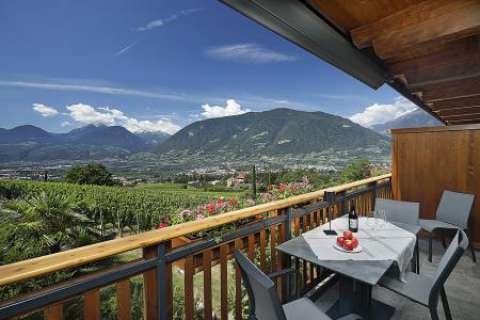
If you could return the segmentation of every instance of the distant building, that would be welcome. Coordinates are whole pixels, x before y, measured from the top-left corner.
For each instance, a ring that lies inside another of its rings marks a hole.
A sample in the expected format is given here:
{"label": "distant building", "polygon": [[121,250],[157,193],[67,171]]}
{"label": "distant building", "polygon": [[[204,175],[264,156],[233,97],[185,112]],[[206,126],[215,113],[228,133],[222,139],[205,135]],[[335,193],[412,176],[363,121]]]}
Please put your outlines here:
{"label": "distant building", "polygon": [[244,184],[245,184],[246,178],[244,174],[240,174],[236,177],[231,177],[227,179],[226,183],[228,188],[235,188],[239,187]]}
{"label": "distant building", "polygon": [[188,181],[187,185],[188,184],[190,186],[195,187],[199,187],[201,184],[202,183],[198,180],[191,180],[193,181]]}

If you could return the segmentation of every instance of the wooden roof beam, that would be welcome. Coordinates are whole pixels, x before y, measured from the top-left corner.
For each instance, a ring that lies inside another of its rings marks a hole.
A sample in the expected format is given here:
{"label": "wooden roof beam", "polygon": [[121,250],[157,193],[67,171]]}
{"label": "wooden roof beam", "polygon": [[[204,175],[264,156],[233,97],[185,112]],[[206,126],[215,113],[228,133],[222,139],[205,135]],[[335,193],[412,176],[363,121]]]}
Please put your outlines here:
{"label": "wooden roof beam", "polygon": [[444,119],[448,121],[454,121],[458,119],[463,120],[461,119],[466,119],[474,117],[480,117],[480,112],[475,112],[477,113],[469,113],[456,115],[440,116]]}
{"label": "wooden roof beam", "polygon": [[430,83],[439,83],[453,79],[468,78],[480,74],[480,37],[476,36],[456,41],[447,49],[430,55],[390,64],[388,65],[388,69],[392,76],[397,77],[404,76],[409,87],[418,86]]}
{"label": "wooden roof beam", "polygon": [[403,82],[397,79],[391,79],[388,83],[389,87],[390,86],[409,100],[429,114],[443,123],[446,124],[445,120],[440,117],[437,113],[433,112],[431,108],[417,95],[411,93],[409,89],[407,88]]}
{"label": "wooden roof beam", "polygon": [[471,114],[480,113],[480,104],[479,106],[465,107],[449,109],[443,109],[439,111],[434,111],[441,117],[447,119],[450,117],[458,117]]}
{"label": "wooden roof beam", "polygon": [[[383,59],[389,59],[411,48],[424,44],[438,43],[447,42],[460,39],[480,33],[480,2],[475,0],[458,0],[454,1],[436,0],[427,0],[417,5],[411,6],[392,15],[376,22],[370,25],[370,41],[377,55]],[[354,42],[359,47],[363,47],[368,44],[359,39],[359,32],[354,30],[351,34]]]}
{"label": "wooden roof beam", "polygon": [[469,97],[465,97],[461,98],[444,100],[440,101],[436,101],[428,104],[431,109],[435,111],[449,110],[457,108],[463,108],[475,106],[480,106],[480,96],[471,96]]}
{"label": "wooden roof beam", "polygon": [[457,1],[447,0],[431,0],[429,1],[423,1],[417,4],[398,11],[375,22],[361,26],[352,30],[350,32],[353,43],[360,49],[371,47],[374,39],[378,38],[383,34],[387,34],[395,32],[399,29],[418,24],[434,17],[443,15],[463,7],[461,6],[465,5]]}
{"label": "wooden roof beam", "polygon": [[448,121],[448,124],[476,124],[480,123],[480,117],[475,117],[471,118],[458,120],[452,120]]}
{"label": "wooden roof beam", "polygon": [[434,104],[438,101],[461,98],[473,97],[480,96],[480,76],[476,76],[468,79],[456,80],[445,82],[438,84],[428,85],[416,89],[415,92],[424,102],[428,103],[433,102]]}

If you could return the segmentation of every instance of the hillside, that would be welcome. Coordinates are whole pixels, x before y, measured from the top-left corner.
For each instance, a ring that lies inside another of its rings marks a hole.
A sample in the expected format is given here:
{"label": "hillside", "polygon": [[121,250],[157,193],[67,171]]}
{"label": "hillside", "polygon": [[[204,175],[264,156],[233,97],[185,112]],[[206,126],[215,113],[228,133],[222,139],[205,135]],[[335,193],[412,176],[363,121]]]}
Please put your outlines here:
{"label": "hillside", "polygon": [[26,125],[8,129],[0,129],[0,162],[15,161],[34,161],[57,160],[94,160],[108,158],[124,158],[133,153],[148,150],[151,148],[150,142],[130,132],[125,128],[118,126],[106,127],[108,126],[94,126],[92,125],[70,131],[71,132],[60,134],[50,133],[40,128],[30,125]]}
{"label": "hillside", "polygon": [[236,116],[225,117],[205,120],[193,123],[176,133],[157,148],[156,153],[173,155],[206,154],[226,155],[233,158],[251,155],[264,155],[305,154],[330,150],[351,150],[361,148],[375,147],[385,151],[390,147],[388,139],[373,131],[356,124],[345,118],[321,112],[306,112],[287,109],[275,109],[270,111],[260,112],[252,112]]}
{"label": "hillside", "polygon": [[6,144],[25,143],[29,142],[34,143],[47,143],[55,141],[56,139],[55,135],[48,132],[40,128],[30,125],[23,125],[10,129],[6,129],[0,128],[0,144]]}
{"label": "hillside", "polygon": [[95,146],[109,146],[122,148],[134,152],[141,151],[145,149],[146,142],[138,136],[132,133],[123,127],[119,126],[98,126],[90,125],[85,127],[73,130],[68,133],[63,135],[62,139],[65,143],[84,144]]}
{"label": "hillside", "polygon": [[171,135],[167,133],[161,132],[143,132],[145,133],[141,133],[135,134],[144,140],[148,145],[153,146],[160,144],[167,140]]}
{"label": "hillside", "polygon": [[382,134],[390,135],[389,129],[407,128],[426,127],[438,126],[443,125],[441,122],[430,115],[426,112],[420,109],[416,110],[408,113],[398,118],[383,124],[379,124],[372,126],[372,129]]}

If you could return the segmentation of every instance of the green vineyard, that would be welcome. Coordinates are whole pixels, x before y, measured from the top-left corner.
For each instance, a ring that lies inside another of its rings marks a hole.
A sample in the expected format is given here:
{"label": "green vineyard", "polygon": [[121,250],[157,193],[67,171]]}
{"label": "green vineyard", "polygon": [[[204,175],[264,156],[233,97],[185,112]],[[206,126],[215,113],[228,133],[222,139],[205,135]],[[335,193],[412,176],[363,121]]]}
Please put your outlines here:
{"label": "green vineyard", "polygon": [[[27,199],[43,193],[47,195],[63,196],[71,201],[76,211],[95,221],[99,228],[111,229],[122,235],[124,231],[133,232],[139,232],[153,229],[162,223],[170,223],[174,215],[183,209],[191,208],[214,201],[225,193],[206,192],[187,190],[169,190],[157,189],[149,187],[145,188],[112,187],[88,185],[80,185],[64,183],[2,180],[0,184],[0,198],[6,202],[21,199]],[[235,197],[237,193],[227,193],[226,196]]]}

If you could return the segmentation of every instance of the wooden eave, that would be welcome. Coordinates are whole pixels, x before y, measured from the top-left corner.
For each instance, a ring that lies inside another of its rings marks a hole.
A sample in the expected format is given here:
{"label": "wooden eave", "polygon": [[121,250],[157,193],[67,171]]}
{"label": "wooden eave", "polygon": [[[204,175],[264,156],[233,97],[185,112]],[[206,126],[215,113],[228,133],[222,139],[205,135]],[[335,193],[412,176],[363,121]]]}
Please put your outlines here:
{"label": "wooden eave", "polygon": [[480,105],[480,0],[364,0],[360,1],[342,0],[220,0],[275,32],[376,89],[381,83],[386,83],[420,107],[446,124],[461,124],[480,123],[479,109]]}

